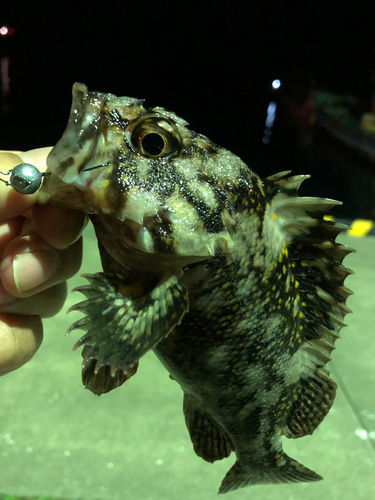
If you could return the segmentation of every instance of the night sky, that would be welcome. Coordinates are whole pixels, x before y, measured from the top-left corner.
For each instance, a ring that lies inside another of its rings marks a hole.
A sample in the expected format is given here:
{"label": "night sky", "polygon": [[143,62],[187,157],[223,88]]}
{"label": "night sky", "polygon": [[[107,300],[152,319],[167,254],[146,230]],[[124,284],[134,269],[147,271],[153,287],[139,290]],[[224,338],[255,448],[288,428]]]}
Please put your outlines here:
{"label": "night sky", "polygon": [[[158,105],[171,109],[188,121],[192,128],[239,155],[252,166],[262,157],[262,138],[267,107],[272,98],[270,86],[273,79],[280,78],[285,90],[296,85],[302,88],[313,87],[341,93],[354,93],[369,103],[375,86],[370,77],[375,71],[375,34],[374,25],[375,3],[371,11],[362,7],[362,2],[331,3],[323,2],[235,2],[168,3],[152,1],[114,2],[86,2],[77,7],[77,2],[51,3],[46,7],[44,2],[23,2],[0,0],[0,24],[9,23],[15,28],[15,36],[0,41],[0,55],[10,60],[10,93],[0,114],[0,148],[26,149],[54,144],[63,132],[70,109],[71,87],[76,80],[86,83],[90,89],[142,98],[150,105]],[[274,154],[268,170],[278,170]],[[283,167],[288,158],[287,154],[279,160]]]}

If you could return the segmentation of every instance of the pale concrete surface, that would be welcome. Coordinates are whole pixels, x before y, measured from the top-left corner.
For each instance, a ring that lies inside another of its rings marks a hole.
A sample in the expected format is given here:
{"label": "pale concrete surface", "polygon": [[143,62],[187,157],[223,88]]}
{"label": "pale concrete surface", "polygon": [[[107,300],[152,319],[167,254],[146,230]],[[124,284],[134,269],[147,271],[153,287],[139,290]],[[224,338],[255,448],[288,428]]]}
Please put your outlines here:
{"label": "pale concrete surface", "polygon": [[[234,461],[233,457],[212,465],[195,456],[185,426],[182,410],[182,393],[177,384],[169,379],[168,374],[152,353],[145,356],[135,377],[113,392],[98,398],[82,388],[80,377],[80,354],[70,352],[80,333],[76,331],[66,338],[63,334],[80,313],[65,314],[65,310],[83,297],[76,293],[70,295],[62,313],[46,322],[45,342],[40,351],[28,365],[0,380],[0,493],[14,493],[22,495],[46,495],[56,497],[113,500],[139,499],[144,500],[214,500],[223,477]],[[333,356],[334,372],[338,373],[360,413],[361,423],[346,398],[340,385],[335,405],[326,419],[313,436],[293,441],[285,440],[285,448],[288,454],[324,476],[325,480],[319,483],[249,487],[229,494],[227,498],[277,500],[371,500],[375,495],[375,238],[358,239],[343,237],[342,241],[358,249],[357,253],[348,257],[345,263],[357,272],[345,283],[357,293],[347,301],[355,314],[347,316],[348,328],[344,329]],[[81,272],[95,272],[100,270],[95,238],[91,229],[86,232],[84,262]],[[70,289],[86,281],[76,276],[70,283]]]}

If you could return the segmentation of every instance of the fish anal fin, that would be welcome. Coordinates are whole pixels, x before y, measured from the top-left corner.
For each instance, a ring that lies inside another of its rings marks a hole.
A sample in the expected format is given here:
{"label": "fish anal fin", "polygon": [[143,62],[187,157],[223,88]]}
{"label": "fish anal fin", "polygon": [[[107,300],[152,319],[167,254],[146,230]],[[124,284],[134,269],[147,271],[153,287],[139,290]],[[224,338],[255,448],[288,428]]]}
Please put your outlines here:
{"label": "fish anal fin", "polygon": [[186,423],[195,452],[198,456],[211,463],[215,461],[228,457],[233,449],[233,445],[230,439],[207,412],[201,407],[194,397],[184,393],[184,402],[183,407]]}
{"label": "fish anal fin", "polygon": [[295,400],[289,415],[286,426],[284,429],[284,435],[289,438],[299,438],[313,433],[323,420],[328,413],[334,401],[337,387],[336,383],[326,375],[318,371],[315,375],[301,380],[299,390],[295,396]]}
{"label": "fish anal fin", "polygon": [[223,481],[219,490],[219,494],[227,493],[234,490],[252,485],[267,484],[275,484],[318,481],[323,479],[322,477],[298,462],[283,454],[284,465],[267,470],[260,470],[254,467],[243,464],[237,461],[228,472]]}

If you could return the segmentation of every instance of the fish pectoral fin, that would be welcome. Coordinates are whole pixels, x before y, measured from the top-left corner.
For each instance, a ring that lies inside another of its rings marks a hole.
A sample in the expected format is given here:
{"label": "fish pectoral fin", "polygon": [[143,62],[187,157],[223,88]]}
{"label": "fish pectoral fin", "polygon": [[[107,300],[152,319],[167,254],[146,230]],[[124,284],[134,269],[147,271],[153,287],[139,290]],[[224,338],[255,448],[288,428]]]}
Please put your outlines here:
{"label": "fish pectoral fin", "polygon": [[82,311],[86,316],[77,321],[68,329],[68,333],[75,329],[82,329],[88,332],[74,345],[74,350],[82,345],[89,346],[83,353],[83,367],[91,360],[96,360],[95,367],[91,367],[92,374],[97,376],[101,367],[109,365],[112,378],[120,369],[125,375],[133,370],[134,365],[142,356],[170,333],[181,321],[188,308],[188,294],[175,275],[165,281],[158,284],[147,294],[137,298],[124,297],[113,284],[115,277],[102,273],[91,275],[84,275],[91,285],[82,286],[75,289],[85,295],[88,299],[68,309]]}
{"label": "fish pectoral fin", "polygon": [[255,466],[243,464],[237,461],[229,471],[222,482],[219,492],[221,494],[252,485],[267,484],[275,484],[318,481],[324,478],[304,466],[300,463],[292,459],[283,452],[282,457],[283,465],[269,470],[260,470]]}
{"label": "fish pectoral fin", "polygon": [[228,457],[233,449],[233,445],[230,439],[207,412],[201,407],[194,397],[184,392],[183,409],[186,423],[195,452],[198,456],[211,463],[215,461]]}
{"label": "fish pectoral fin", "polygon": [[284,435],[289,438],[299,438],[313,433],[328,413],[334,402],[337,386],[334,381],[324,374],[318,371],[313,375],[300,381],[300,387],[296,395],[296,398],[290,411],[286,426],[283,430]]}

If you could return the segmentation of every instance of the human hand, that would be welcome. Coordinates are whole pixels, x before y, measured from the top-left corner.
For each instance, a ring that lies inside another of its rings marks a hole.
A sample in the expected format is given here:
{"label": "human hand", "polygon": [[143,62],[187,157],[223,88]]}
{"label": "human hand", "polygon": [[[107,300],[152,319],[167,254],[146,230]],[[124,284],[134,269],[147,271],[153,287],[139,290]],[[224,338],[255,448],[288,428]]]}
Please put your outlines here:
{"label": "human hand", "polygon": [[[73,210],[63,209],[47,205],[41,206],[37,204],[37,193],[29,195],[22,195],[0,181],[0,364],[0,376],[18,368],[31,359],[39,347],[43,337],[43,328],[41,318],[53,316],[61,309],[66,297],[66,280],[78,272],[81,264],[82,250],[82,240],[80,236],[86,224],[87,218],[83,213]],[[46,158],[51,148],[41,148],[25,152],[0,151],[0,171],[6,172],[21,163],[31,163],[42,171],[46,171]]]}

